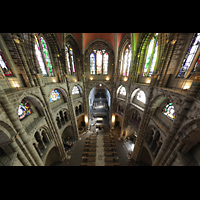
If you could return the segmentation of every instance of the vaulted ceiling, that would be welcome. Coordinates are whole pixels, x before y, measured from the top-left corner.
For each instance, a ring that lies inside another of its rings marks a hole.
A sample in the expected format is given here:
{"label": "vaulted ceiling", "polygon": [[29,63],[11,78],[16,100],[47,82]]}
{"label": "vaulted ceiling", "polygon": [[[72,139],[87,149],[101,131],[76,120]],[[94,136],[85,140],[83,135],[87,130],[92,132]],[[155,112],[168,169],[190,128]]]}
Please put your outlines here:
{"label": "vaulted ceiling", "polygon": [[[126,34],[131,34],[129,33],[71,33],[73,36],[77,41],[82,52],[83,53],[88,44],[89,44],[93,41],[98,39],[103,40],[104,40],[109,43],[112,47],[115,52],[118,49],[120,42]],[[63,35],[65,37],[62,33],[56,33],[58,40],[61,43]],[[137,44],[137,40],[139,37],[139,33],[135,33],[135,41]],[[65,33],[66,36],[69,33]]]}

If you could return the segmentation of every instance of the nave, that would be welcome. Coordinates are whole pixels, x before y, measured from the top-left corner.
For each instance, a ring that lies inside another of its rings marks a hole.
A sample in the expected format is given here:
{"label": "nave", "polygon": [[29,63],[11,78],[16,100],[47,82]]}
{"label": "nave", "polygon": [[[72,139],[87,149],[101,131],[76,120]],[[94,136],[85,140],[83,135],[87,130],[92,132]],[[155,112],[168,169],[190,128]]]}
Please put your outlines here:
{"label": "nave", "polygon": [[119,137],[118,130],[110,131],[109,126],[104,126],[104,128],[100,130],[97,127],[96,131],[88,131],[81,135],[79,139],[70,150],[68,153],[68,157],[62,162],[58,162],[53,164],[52,166],[133,166],[136,164],[131,160],[129,160],[129,150],[127,145],[125,145],[125,141],[119,140]]}

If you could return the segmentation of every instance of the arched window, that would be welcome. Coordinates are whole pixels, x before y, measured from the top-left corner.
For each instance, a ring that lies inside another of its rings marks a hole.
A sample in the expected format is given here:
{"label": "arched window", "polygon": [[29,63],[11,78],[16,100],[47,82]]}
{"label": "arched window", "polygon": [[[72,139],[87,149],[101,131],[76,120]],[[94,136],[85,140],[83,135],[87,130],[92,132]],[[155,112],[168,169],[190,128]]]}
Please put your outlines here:
{"label": "arched window", "polygon": [[144,103],[145,105],[146,101],[146,96],[144,92],[145,91],[139,90],[139,92],[137,94],[137,100],[138,100]]}
{"label": "arched window", "polygon": [[[35,47],[36,57],[43,76],[47,76],[47,72],[48,70],[48,75],[50,76],[54,76],[53,69],[50,58],[50,56],[46,42],[43,37],[40,37],[40,41],[41,43],[40,45],[38,37],[35,33]],[[42,55],[43,53],[43,57]]]}
{"label": "arched window", "polygon": [[73,50],[70,44],[68,42],[65,47],[66,56],[67,62],[69,73],[70,75],[74,75],[74,76],[76,75],[76,71],[75,67],[74,58]]}
{"label": "arched window", "polygon": [[108,73],[109,57],[108,53],[103,50],[94,50],[90,55],[90,74],[97,75],[95,74],[99,75],[104,74],[102,75],[107,75]]}
{"label": "arched window", "polygon": [[168,101],[165,105],[162,112],[163,114],[173,121],[174,121],[175,117],[175,110],[172,102],[170,101]]}
{"label": "arched window", "polygon": [[80,92],[78,87],[76,86],[74,86],[72,90],[72,95],[79,94]]}
{"label": "arched window", "polygon": [[18,111],[18,116],[21,122],[21,120],[22,120],[31,114],[32,112],[30,108],[28,103],[24,103],[26,102],[23,100],[22,100],[19,106]]}
{"label": "arched window", "polygon": [[126,96],[126,90],[124,86],[122,86],[119,91],[119,94],[125,96]]}
{"label": "arched window", "polygon": [[154,70],[155,65],[157,57],[158,41],[158,33],[157,33],[151,38],[148,48],[146,58],[145,64],[143,70],[142,76],[149,76],[149,78],[152,74]]}
{"label": "arched window", "polygon": [[121,66],[121,70],[120,74],[122,74],[124,76],[129,76],[131,61],[131,44],[129,44],[125,49],[124,53],[122,55],[121,61],[122,59]]}
{"label": "arched window", "polygon": [[[200,40],[200,33],[195,33],[193,36],[192,40],[186,54],[181,67],[179,72],[177,76],[178,77],[180,78],[184,78],[186,74],[186,73],[190,67],[193,60],[197,52],[199,46]],[[196,64],[194,68],[196,69],[196,65],[197,66]]]}
{"label": "arched window", "polygon": [[41,44],[43,53],[45,60],[46,65],[48,70],[48,74],[51,76],[54,76],[53,70],[50,58],[50,56],[46,42],[43,37],[40,37]]}
{"label": "arched window", "polygon": [[13,74],[5,59],[1,50],[0,51],[0,65],[3,72],[6,77],[8,77],[13,76]]}
{"label": "arched window", "polygon": [[50,102],[54,102],[60,99],[60,94],[57,90],[53,90],[50,95],[49,100]]}

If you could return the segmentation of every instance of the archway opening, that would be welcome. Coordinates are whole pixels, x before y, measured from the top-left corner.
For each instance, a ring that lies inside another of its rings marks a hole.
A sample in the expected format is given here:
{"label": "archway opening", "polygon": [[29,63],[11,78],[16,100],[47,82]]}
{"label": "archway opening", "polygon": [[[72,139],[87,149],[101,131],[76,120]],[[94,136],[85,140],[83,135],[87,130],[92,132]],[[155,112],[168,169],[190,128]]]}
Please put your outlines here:
{"label": "archway opening", "polygon": [[89,99],[89,127],[91,131],[94,131],[97,127],[100,131],[105,126],[110,124],[110,114],[111,96],[109,90],[103,85],[101,84],[99,84],[92,88],[91,92],[90,90]]}

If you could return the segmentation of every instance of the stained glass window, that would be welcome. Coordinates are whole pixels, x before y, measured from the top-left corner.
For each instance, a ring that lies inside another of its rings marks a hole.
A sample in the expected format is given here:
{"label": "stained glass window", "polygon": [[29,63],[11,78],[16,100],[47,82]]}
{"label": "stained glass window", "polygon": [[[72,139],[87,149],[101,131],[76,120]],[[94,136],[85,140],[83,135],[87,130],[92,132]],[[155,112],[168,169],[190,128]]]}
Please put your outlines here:
{"label": "stained glass window", "polygon": [[53,70],[50,58],[50,53],[49,55],[48,48],[46,42],[43,37],[40,37],[41,44],[43,52],[43,53],[45,60],[48,71],[49,76],[54,76]]}
{"label": "stained glass window", "polygon": [[157,58],[158,44],[158,33],[154,33],[156,34],[151,38],[148,48],[146,56],[145,64],[143,70],[142,76],[148,76],[150,77],[153,73],[155,66]]}
{"label": "stained glass window", "polygon": [[200,60],[200,56],[199,56],[194,67],[193,71],[195,72],[197,67],[199,64]]}
{"label": "stained glass window", "polygon": [[197,52],[199,46],[200,38],[200,33],[195,33],[193,37],[189,47],[187,51],[186,55],[184,59],[178,75],[177,76],[177,77],[184,78],[186,73],[188,70]]}
{"label": "stained glass window", "polygon": [[152,38],[149,45],[146,58],[144,69],[143,74],[143,76],[147,76],[147,72],[149,68],[151,59],[151,57],[153,49],[154,42],[155,38]]}
{"label": "stained glass window", "polygon": [[119,94],[122,95],[126,96],[126,90],[124,86],[122,86],[119,91]]}
{"label": "stained glass window", "polygon": [[151,76],[154,70],[155,65],[157,56],[158,44],[158,38],[157,40],[154,53],[153,56],[153,57],[150,69],[148,77],[149,76]]}
{"label": "stained glass window", "polygon": [[96,74],[95,67],[95,55],[96,54],[92,53],[90,55],[90,74]]}
{"label": "stained glass window", "polygon": [[38,63],[39,66],[41,70],[43,76],[47,76],[47,74],[46,70],[42,56],[39,45],[37,38],[35,36],[35,48],[36,56]]}
{"label": "stained glass window", "polygon": [[80,92],[79,93],[79,88],[76,86],[74,86],[72,90],[72,95],[79,94]]}
{"label": "stained glass window", "polygon": [[3,55],[1,49],[0,52],[0,65],[3,72],[6,77],[13,76],[12,72],[7,63]]}
{"label": "stained glass window", "polygon": [[123,61],[122,62],[120,75],[121,74],[124,76],[129,76],[129,74],[131,63],[131,45],[129,44],[125,50],[122,58]]}
{"label": "stained glass window", "polygon": [[69,43],[68,43],[65,48],[67,61],[69,73],[70,75],[74,75],[74,76],[76,75],[76,71],[75,66],[74,57],[73,50]]}
{"label": "stained glass window", "polygon": [[104,53],[103,60],[103,74],[106,75],[108,74],[108,57],[109,57],[107,53]]}
{"label": "stained glass window", "polygon": [[98,50],[96,56],[97,70],[97,74],[102,74],[102,53],[99,49],[99,52]]}
{"label": "stained glass window", "polygon": [[21,120],[22,120],[31,114],[32,112],[28,103],[25,103],[24,100],[22,100],[19,106],[18,111],[18,116],[21,122]]}
{"label": "stained glass window", "polygon": [[140,90],[137,94],[137,100],[138,100],[144,103],[145,105],[146,101],[146,96],[144,92],[145,91]]}
{"label": "stained glass window", "polygon": [[69,58],[69,54],[68,47],[66,45],[65,48],[67,62],[67,63],[70,76],[71,75],[71,71]]}
{"label": "stained glass window", "polygon": [[93,50],[93,51],[90,55],[90,74],[100,74],[107,75],[108,73],[109,59],[109,57],[108,53],[104,50]]}
{"label": "stained glass window", "polygon": [[170,101],[167,103],[166,103],[163,109],[162,113],[166,116],[173,121],[174,121],[175,117],[175,110],[172,102]]}
{"label": "stained glass window", "polygon": [[60,99],[60,94],[57,90],[53,90],[50,95],[49,100],[50,102],[54,102]]}

